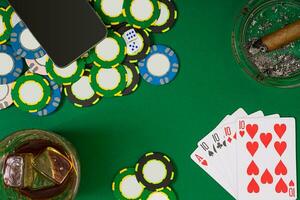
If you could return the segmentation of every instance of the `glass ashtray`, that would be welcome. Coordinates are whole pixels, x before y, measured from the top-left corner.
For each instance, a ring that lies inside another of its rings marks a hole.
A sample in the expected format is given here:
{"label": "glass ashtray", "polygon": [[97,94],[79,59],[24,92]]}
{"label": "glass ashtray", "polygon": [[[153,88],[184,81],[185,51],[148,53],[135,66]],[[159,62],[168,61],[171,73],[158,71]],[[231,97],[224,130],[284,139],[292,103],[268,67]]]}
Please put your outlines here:
{"label": "glass ashtray", "polygon": [[26,130],[14,133],[0,142],[0,199],[36,200],[38,199],[59,200],[70,200],[75,199],[80,180],[80,166],[76,151],[70,143],[60,136],[53,133],[40,130]]}
{"label": "glass ashtray", "polygon": [[300,2],[292,0],[250,0],[247,5],[246,4],[237,18],[232,35],[232,46],[235,58],[241,67],[253,78],[257,81],[266,85],[277,87],[286,88],[296,87],[300,86],[300,40],[291,43],[277,50],[253,55],[249,53],[249,48],[253,42],[290,24],[300,19]]}

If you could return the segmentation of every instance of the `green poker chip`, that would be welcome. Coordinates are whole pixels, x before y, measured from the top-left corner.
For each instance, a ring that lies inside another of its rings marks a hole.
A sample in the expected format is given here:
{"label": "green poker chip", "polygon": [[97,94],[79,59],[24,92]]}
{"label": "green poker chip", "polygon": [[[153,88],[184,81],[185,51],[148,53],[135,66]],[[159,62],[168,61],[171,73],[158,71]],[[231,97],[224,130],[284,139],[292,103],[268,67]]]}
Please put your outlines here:
{"label": "green poker chip", "polygon": [[146,198],[143,200],[158,200],[156,199],[163,200],[176,200],[177,198],[175,192],[169,187],[164,188],[163,190],[157,191],[152,192],[148,194]]}
{"label": "green poker chip", "polygon": [[123,13],[125,16],[129,24],[130,24],[137,28],[141,28],[144,29],[149,27],[152,25],[158,20],[160,13],[159,5],[157,0],[128,0],[124,1],[123,9]]}
{"label": "green poker chip", "polygon": [[8,13],[5,8],[0,8],[0,44],[3,44],[9,41],[11,32],[12,32],[12,27],[10,23],[10,17]]}
{"label": "green poker chip", "polygon": [[143,200],[147,198],[149,196],[150,192],[141,185],[137,180],[135,174],[135,170],[132,168],[127,168],[120,170],[118,174],[116,176],[112,184],[112,190],[116,199],[123,200],[129,200],[127,199],[136,200]]}
{"label": "green poker chip", "polygon": [[122,12],[124,0],[95,0],[94,5],[94,7],[96,11],[101,17],[105,24],[112,25],[117,25],[125,21],[125,19]]}
{"label": "green poker chip", "polygon": [[87,63],[94,63],[95,65],[107,68],[115,67],[122,63],[125,58],[127,52],[126,43],[122,36],[119,33],[111,31],[112,32],[109,32],[107,37],[98,44],[96,46],[93,50],[90,51],[90,56],[86,59]]}
{"label": "green poker chip", "polygon": [[6,11],[9,17],[9,21],[12,28],[14,28],[21,20],[15,11],[11,6],[8,6],[6,9]]}
{"label": "green poker chip", "polygon": [[94,90],[98,95],[106,97],[121,96],[122,96],[122,92],[126,87],[127,83],[126,72],[127,74],[125,67],[122,65],[120,65],[114,68],[100,68],[96,66],[94,66],[91,70],[90,75],[90,79],[91,85]]}
{"label": "green poker chip", "polygon": [[29,112],[37,112],[37,111],[42,109],[50,102],[51,98],[51,89],[48,81],[43,77],[39,75],[35,74],[27,73],[28,74],[22,76],[17,79],[12,88],[12,97],[15,105],[22,110]]}
{"label": "green poker chip", "polygon": [[69,85],[78,81],[83,74],[84,72],[85,64],[84,59],[78,59],[78,60],[63,68],[56,66],[51,59],[48,59],[47,63],[46,61],[46,70],[48,74],[48,76],[58,84],[61,85]]}

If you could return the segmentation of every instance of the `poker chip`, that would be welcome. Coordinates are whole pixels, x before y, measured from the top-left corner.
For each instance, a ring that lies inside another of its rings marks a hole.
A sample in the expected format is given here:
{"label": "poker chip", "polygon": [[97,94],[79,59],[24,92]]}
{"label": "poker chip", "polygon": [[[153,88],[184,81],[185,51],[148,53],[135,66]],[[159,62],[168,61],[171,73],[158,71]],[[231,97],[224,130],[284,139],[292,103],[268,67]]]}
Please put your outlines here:
{"label": "poker chip", "polygon": [[80,79],[71,85],[65,86],[65,93],[68,98],[75,106],[80,107],[88,107],[94,105],[99,102],[100,98],[100,97],[93,89],[89,81],[90,70],[86,69],[83,75]]}
{"label": "poker chip", "polygon": [[122,91],[125,89],[127,80],[126,79],[126,70],[124,66],[120,65],[114,68],[100,68],[96,66],[94,66],[91,70],[90,79],[91,85],[94,90],[98,95],[107,97],[120,96],[122,95]]}
{"label": "poker chip", "polygon": [[20,57],[18,57],[14,54],[13,50],[10,46],[4,45],[0,45],[0,84],[6,84],[11,83],[17,79],[21,74],[23,70],[24,66],[24,64]]}
{"label": "poker chip", "polygon": [[142,29],[135,28],[128,24],[122,25],[124,26],[119,27],[118,32],[122,35],[126,42],[127,48],[127,54],[125,58],[124,62],[135,63],[143,59],[149,54],[151,42],[150,37],[148,32]]}
{"label": "poker chip", "polygon": [[13,104],[13,102],[11,92],[12,88],[12,84],[3,84],[5,85],[0,85],[0,110],[3,110],[7,108]]}
{"label": "poker chip", "polygon": [[127,51],[126,48],[126,44],[124,40],[120,34],[116,32],[109,32],[107,38],[106,38],[98,44],[96,46],[90,53],[89,59],[88,57],[86,62],[90,63],[94,63],[95,65],[107,68],[115,67],[122,63],[125,57]]}
{"label": "poker chip", "polygon": [[123,9],[123,13],[125,16],[127,20],[127,22],[135,27],[140,28],[147,28],[153,24],[159,17],[160,12],[159,7],[157,0],[126,0],[128,1],[124,1]]}
{"label": "poker chip", "polygon": [[122,12],[124,0],[95,0],[94,5],[94,7],[97,12],[101,17],[105,24],[116,25],[124,21],[125,19]]}
{"label": "poker chip", "polygon": [[4,8],[0,8],[0,44],[4,44],[5,43],[9,40],[12,29],[12,28],[9,22],[9,16],[5,9]]}
{"label": "poker chip", "polygon": [[116,199],[122,200],[126,200],[130,199],[133,200],[137,200],[144,199],[150,192],[145,189],[144,186],[139,183],[136,178],[135,174],[135,170],[132,168],[127,168],[120,170],[120,171],[116,176],[112,184],[112,190]]}
{"label": "poker chip", "polygon": [[62,85],[69,85],[79,80],[82,75],[83,75],[84,71],[85,64],[83,59],[79,59],[76,61],[65,67],[59,67],[55,65],[51,59],[48,59],[46,62],[46,69],[49,77],[57,83],[57,84]]}
{"label": "poker chip", "polygon": [[11,6],[8,6],[6,9],[6,11],[8,14],[11,27],[14,28],[20,21],[21,23],[21,19],[20,18],[15,11]]}
{"label": "poker chip", "polygon": [[137,163],[135,168],[137,180],[149,190],[154,191],[159,191],[164,188],[168,187],[173,180],[174,178],[174,169],[173,164],[172,164],[170,159],[165,155],[161,153],[155,153],[151,152],[144,155]]}
{"label": "poker chip", "polygon": [[146,58],[138,63],[139,69],[140,69],[140,73],[144,80],[145,80],[149,83],[155,85],[162,85],[167,84],[173,80],[174,80],[179,70],[179,64],[178,59],[174,51],[168,47],[167,47],[163,45],[153,45],[149,54]]}
{"label": "poker chip", "polygon": [[46,106],[47,106],[51,99],[51,90],[48,81],[43,77],[39,75],[30,73],[27,73],[17,79],[12,88],[12,95],[14,103],[17,107],[24,111],[31,112],[36,112],[42,109]]}
{"label": "poker chip", "polygon": [[49,58],[47,54],[42,57],[37,59],[25,59],[25,61],[28,67],[30,72],[37,74],[44,75],[44,76],[48,75],[47,72],[46,67],[46,63]]}
{"label": "poker chip", "polygon": [[157,191],[152,192],[148,194],[148,196],[144,199],[147,200],[175,200],[177,199],[176,195],[173,190],[169,187],[164,188],[163,190]]}
{"label": "poker chip", "polygon": [[123,66],[125,67],[126,71],[126,81],[127,79],[126,87],[122,92],[122,96],[124,96],[133,93],[138,88],[140,79],[139,71],[138,67],[133,64],[128,63],[124,63]]}
{"label": "poker chip", "polygon": [[11,33],[11,37],[10,40],[11,44],[17,55],[22,57],[26,59],[35,59],[43,57],[46,53],[39,43],[35,38],[30,31],[25,25],[23,22],[18,22],[20,23],[16,24]]}
{"label": "poker chip", "polygon": [[169,31],[176,21],[177,17],[177,10],[175,5],[173,1],[171,0],[158,0],[160,10],[160,14],[158,20],[153,23],[147,30],[152,32],[159,33],[163,33]]}
{"label": "poker chip", "polygon": [[58,108],[61,102],[62,97],[61,95],[62,91],[62,87],[57,84],[52,80],[49,77],[45,76],[44,77],[46,78],[50,85],[51,89],[51,98],[48,104],[42,109],[36,112],[34,112],[31,114],[38,116],[47,116],[56,111]]}

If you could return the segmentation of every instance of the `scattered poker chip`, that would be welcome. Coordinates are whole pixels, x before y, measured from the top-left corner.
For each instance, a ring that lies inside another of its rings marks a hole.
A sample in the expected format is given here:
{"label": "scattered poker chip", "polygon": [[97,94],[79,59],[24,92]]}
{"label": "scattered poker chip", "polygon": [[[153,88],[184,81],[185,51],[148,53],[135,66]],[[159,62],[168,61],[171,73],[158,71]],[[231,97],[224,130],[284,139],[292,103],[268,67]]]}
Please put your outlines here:
{"label": "scattered poker chip", "polygon": [[26,59],[35,59],[43,57],[46,53],[39,43],[35,38],[30,31],[25,25],[23,22],[18,22],[20,23],[16,24],[11,33],[11,37],[10,40],[11,44],[17,55],[22,57]]}
{"label": "scattered poker chip", "polygon": [[124,21],[125,19],[122,12],[124,0],[95,0],[94,3],[94,7],[97,12],[101,17],[105,24],[116,25]]}
{"label": "scattered poker chip", "polygon": [[125,168],[120,171],[116,176],[112,184],[112,188],[115,198],[121,200],[129,200],[127,199],[136,200],[145,199],[145,198],[150,192],[144,188],[144,186],[139,183],[136,178],[135,174],[135,170],[132,168]]}
{"label": "scattered poker chip", "polygon": [[8,6],[6,9],[6,11],[8,14],[11,27],[14,28],[20,21],[21,23],[21,19],[20,18],[15,11],[11,6]]}
{"label": "scattered poker chip", "polygon": [[125,58],[125,56],[127,52],[126,48],[126,44],[124,40],[120,34],[116,32],[109,32],[107,37],[98,44],[96,46],[93,50],[92,49],[88,58],[87,57],[87,62],[90,63],[94,63],[95,65],[107,68],[115,67],[122,63]]}
{"label": "scattered poker chip", "polygon": [[52,80],[49,77],[45,76],[45,77],[49,83],[51,88],[51,98],[48,104],[42,109],[36,112],[34,112],[31,114],[38,116],[47,116],[56,111],[58,108],[60,104],[62,97],[61,92],[62,94],[62,87],[57,84]]}
{"label": "scattered poker chip", "polygon": [[3,110],[7,108],[13,104],[13,101],[11,93],[12,89],[12,84],[13,83],[9,84],[0,85],[0,110]]}
{"label": "scattered poker chip", "polygon": [[153,24],[159,17],[160,12],[159,5],[157,1],[158,0],[126,0],[128,1],[124,1],[123,9],[123,13],[125,16],[127,20],[127,22],[135,27],[140,28],[147,28]]}
{"label": "scattered poker chip", "polygon": [[122,96],[124,96],[133,93],[138,88],[140,80],[139,70],[138,67],[133,64],[128,63],[124,63],[123,66],[125,67],[126,71],[126,77],[127,75],[126,81],[127,79],[126,87],[122,92]]}
{"label": "scattered poker chip", "polygon": [[145,80],[149,83],[155,85],[162,85],[167,84],[173,80],[174,80],[179,70],[179,64],[178,59],[174,51],[168,47],[167,47],[163,45],[153,45],[149,54],[146,58],[138,63],[139,69],[140,69],[140,73],[144,80]]}
{"label": "scattered poker chip", "polygon": [[75,106],[80,107],[88,107],[94,105],[99,102],[100,98],[101,98],[93,89],[89,81],[90,70],[89,69],[85,69],[85,71],[82,77],[77,81],[71,85],[65,86],[65,93],[68,98]]}
{"label": "scattered poker chip", "polygon": [[4,45],[0,45],[0,84],[6,84],[11,83],[17,79],[21,74],[23,70],[24,66],[24,64],[21,58],[15,55],[12,48],[10,46]]}
{"label": "scattered poker chip", "polygon": [[96,66],[94,66],[91,70],[90,79],[91,85],[94,90],[98,95],[106,97],[120,96],[122,95],[122,91],[125,89],[126,85],[126,70],[124,66],[120,65],[114,68],[100,68]]}
{"label": "scattered poker chip", "polygon": [[176,195],[173,190],[169,187],[164,188],[163,190],[157,191],[152,192],[148,194],[148,196],[144,199],[147,200],[175,200],[177,199]]}
{"label": "scattered poker chip", "polygon": [[173,1],[171,0],[158,0],[159,5],[160,9],[160,14],[158,20],[151,25],[147,30],[152,32],[159,33],[163,33],[169,31],[176,21],[177,17],[177,10],[175,5]]}
{"label": "scattered poker chip", "polygon": [[124,61],[126,62],[135,63],[143,59],[149,54],[151,42],[150,37],[148,32],[142,29],[135,28],[133,27],[129,24],[124,24],[126,25],[121,26],[117,31],[122,35],[126,42],[127,46],[127,54]]}
{"label": "scattered poker chip", "polygon": [[47,72],[46,67],[46,63],[49,58],[47,54],[42,57],[37,59],[25,59],[25,61],[28,67],[30,72],[37,74],[44,75],[44,76],[48,75]]}
{"label": "scattered poker chip", "polygon": [[49,77],[57,83],[57,84],[62,85],[69,85],[79,80],[82,75],[83,75],[85,66],[85,63],[83,59],[78,59],[78,60],[63,68],[61,67],[56,66],[51,59],[48,59],[46,63],[46,69]]}
{"label": "scattered poker chip", "polygon": [[42,109],[46,106],[47,106],[51,99],[51,90],[49,84],[49,82],[42,76],[35,74],[27,73],[17,79],[12,88],[12,97],[15,105],[19,108],[24,111],[31,112],[37,112],[37,111]]}
{"label": "scattered poker chip", "polygon": [[137,180],[142,184],[149,190],[154,191],[159,191],[164,188],[168,187],[173,180],[174,178],[174,169],[173,164],[172,164],[170,159],[165,155],[161,153],[152,153],[152,152],[144,155],[138,162],[135,169],[136,173]]}
{"label": "scattered poker chip", "polygon": [[0,8],[0,44],[3,44],[7,42],[10,38],[10,36],[12,29],[11,25],[9,21],[10,19],[8,14],[6,10],[4,9],[6,8]]}

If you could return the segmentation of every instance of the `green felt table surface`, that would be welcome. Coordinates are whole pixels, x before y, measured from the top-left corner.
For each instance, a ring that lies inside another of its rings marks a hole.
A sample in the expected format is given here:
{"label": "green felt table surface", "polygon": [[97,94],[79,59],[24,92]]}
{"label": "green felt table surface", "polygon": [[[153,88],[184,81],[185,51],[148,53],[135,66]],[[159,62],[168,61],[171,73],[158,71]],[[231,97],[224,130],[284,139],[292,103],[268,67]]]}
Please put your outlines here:
{"label": "green felt table surface", "polygon": [[[115,175],[121,168],[133,166],[142,154],[149,151],[159,151],[168,154],[173,160],[176,166],[176,181],[172,186],[181,200],[227,200],[234,199],[190,159],[190,155],[197,145],[198,140],[205,136],[226,115],[241,107],[250,113],[261,109],[267,114],[278,113],[283,116],[292,116],[300,119],[300,88],[292,89],[280,89],[263,86],[248,77],[235,61],[231,50],[231,34],[234,24],[234,19],[247,0],[212,0],[208,1],[196,0],[176,1],[179,12],[179,18],[176,25],[170,32],[153,36],[155,43],[168,45],[176,51],[180,60],[180,72],[176,80],[170,84],[158,87],[150,85],[143,81],[137,91],[132,95],[124,97],[104,99],[94,107],[82,109],[76,108],[66,99],[58,112],[48,117],[38,118],[12,107],[0,112],[0,137],[4,138],[11,133],[18,130],[35,128],[53,131],[60,134],[72,142],[77,149],[80,156],[82,170],[80,190],[76,199],[81,200],[110,200],[114,199],[111,189],[111,183]],[[300,142],[299,137],[296,144]]]}

